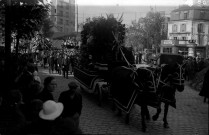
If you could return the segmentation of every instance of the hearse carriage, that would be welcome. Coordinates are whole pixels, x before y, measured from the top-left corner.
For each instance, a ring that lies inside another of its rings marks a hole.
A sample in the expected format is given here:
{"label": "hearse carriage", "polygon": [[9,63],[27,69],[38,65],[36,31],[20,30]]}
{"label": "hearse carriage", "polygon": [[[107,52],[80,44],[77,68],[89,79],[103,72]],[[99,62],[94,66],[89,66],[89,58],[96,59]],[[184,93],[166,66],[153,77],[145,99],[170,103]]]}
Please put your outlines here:
{"label": "hearse carriage", "polygon": [[80,84],[80,88],[85,91],[92,94],[96,95],[96,97],[98,100],[98,105],[102,105],[101,104],[104,94],[108,92],[107,85],[108,80],[107,82],[108,72],[108,64],[95,63],[93,67],[94,68],[89,69],[85,69],[77,66],[74,67],[74,77]]}

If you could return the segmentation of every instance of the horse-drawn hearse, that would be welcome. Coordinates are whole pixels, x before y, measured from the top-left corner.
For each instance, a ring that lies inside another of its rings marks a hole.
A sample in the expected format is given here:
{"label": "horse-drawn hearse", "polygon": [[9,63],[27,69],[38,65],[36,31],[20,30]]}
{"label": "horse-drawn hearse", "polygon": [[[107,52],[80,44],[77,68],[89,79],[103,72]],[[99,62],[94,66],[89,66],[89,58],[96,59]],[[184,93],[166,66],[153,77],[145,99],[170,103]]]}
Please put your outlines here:
{"label": "horse-drawn hearse", "polygon": [[124,44],[126,28],[121,22],[123,20],[117,20],[111,14],[106,18],[102,17],[90,20],[85,24],[81,33],[82,44],[80,48],[79,63],[74,69],[74,77],[81,84],[81,88],[90,93],[96,93],[98,100],[98,102],[101,106],[102,99],[106,93],[116,109],[126,113],[126,122],[129,123],[129,114],[134,104],[141,106],[142,126],[142,130],[146,132],[146,127],[145,118],[150,119],[148,107],[149,106],[156,108],[158,112],[152,117],[153,121],[157,120],[161,111],[161,102],[165,103],[164,116],[163,120],[165,129],[168,127],[167,116],[169,106],[176,107],[175,92],[184,90],[184,63],[183,56],[175,54],[160,54],[156,60],[155,65],[148,65],[144,64],[140,65],[135,65],[132,50],[127,48]]}
{"label": "horse-drawn hearse", "polygon": [[167,117],[168,109],[169,105],[176,108],[175,93],[176,90],[180,91],[180,92],[184,90],[184,63],[183,56],[174,54],[160,54],[157,60],[157,65],[145,65],[147,64],[134,65],[130,64],[126,58],[124,62],[119,62],[116,64],[109,65],[96,63],[95,67],[96,71],[86,71],[79,68],[75,67],[74,71],[74,75],[75,79],[79,81],[82,89],[90,93],[95,93],[98,100],[98,104],[101,105],[102,101],[104,95],[108,93],[109,98],[111,97],[115,107],[119,110],[126,113],[126,121],[128,124],[129,118],[129,114],[134,104],[138,104],[141,108],[142,124],[142,130],[146,131],[145,117],[150,120],[149,110],[148,112],[148,105],[157,109],[157,113],[151,118],[155,121],[158,118],[161,111],[161,102],[165,103],[164,116],[163,120],[164,122],[164,127],[167,128],[168,126]]}

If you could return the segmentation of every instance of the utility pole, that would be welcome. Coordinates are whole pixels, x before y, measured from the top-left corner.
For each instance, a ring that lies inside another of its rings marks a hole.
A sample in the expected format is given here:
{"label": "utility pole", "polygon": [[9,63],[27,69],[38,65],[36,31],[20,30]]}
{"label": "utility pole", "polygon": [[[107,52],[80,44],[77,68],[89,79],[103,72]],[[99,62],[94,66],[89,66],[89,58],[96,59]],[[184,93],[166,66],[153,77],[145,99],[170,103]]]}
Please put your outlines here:
{"label": "utility pole", "polygon": [[11,78],[11,18],[10,20],[11,16],[11,0],[7,0],[6,4],[5,19],[5,72],[7,75],[5,79],[6,79],[6,84],[7,82],[6,86],[11,86],[10,84],[11,80],[10,76]]}
{"label": "utility pole", "polygon": [[78,3],[76,4],[77,8],[76,6],[77,10],[77,37],[78,35]]}

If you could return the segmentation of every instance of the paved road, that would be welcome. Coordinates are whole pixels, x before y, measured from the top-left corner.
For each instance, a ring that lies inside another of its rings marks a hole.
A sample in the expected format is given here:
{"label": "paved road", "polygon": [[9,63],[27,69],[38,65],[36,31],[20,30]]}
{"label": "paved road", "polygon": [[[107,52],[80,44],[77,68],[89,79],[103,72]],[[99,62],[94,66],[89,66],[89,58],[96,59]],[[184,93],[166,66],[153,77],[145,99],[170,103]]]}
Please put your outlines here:
{"label": "paved road", "polygon": [[[83,96],[83,106],[82,113],[80,121],[80,127],[84,134],[121,134],[136,135],[134,134],[141,135],[208,135],[208,104],[204,103],[202,97],[198,96],[198,92],[192,89],[186,85],[184,92],[177,92],[176,95],[177,105],[177,109],[169,108],[168,120],[170,128],[166,129],[163,128],[162,113],[157,121],[151,121],[153,120],[147,121],[148,132],[144,133],[141,130],[141,124],[140,107],[136,105],[133,108],[130,115],[130,125],[125,124],[124,114],[120,117],[116,116],[116,112],[111,111],[111,106],[109,102],[104,103],[103,107],[99,107],[97,104],[96,98],[92,95],[82,91],[81,92]],[[42,82],[45,77],[49,75],[55,76],[58,84],[57,90],[54,94],[56,101],[58,98],[60,93],[68,88],[67,85],[70,80],[75,80],[72,75],[68,80],[59,75],[55,74],[48,74],[48,71],[46,69],[40,68],[39,72]],[[151,115],[154,115],[156,110],[150,107],[149,109]]]}

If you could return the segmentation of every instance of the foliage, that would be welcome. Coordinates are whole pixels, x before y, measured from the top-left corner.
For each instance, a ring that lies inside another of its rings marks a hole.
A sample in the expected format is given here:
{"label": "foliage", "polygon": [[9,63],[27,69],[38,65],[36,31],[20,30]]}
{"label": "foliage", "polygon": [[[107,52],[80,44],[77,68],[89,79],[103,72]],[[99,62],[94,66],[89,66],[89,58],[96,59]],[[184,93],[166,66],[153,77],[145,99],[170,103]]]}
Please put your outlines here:
{"label": "foliage", "polygon": [[[19,43],[19,39],[30,39],[34,37],[36,33],[36,32],[40,30],[42,25],[44,21],[48,15],[48,11],[50,10],[50,4],[44,4],[42,0],[12,0],[11,3],[11,13],[10,17],[11,25],[11,31],[16,35],[17,43],[17,47]],[[0,5],[1,10],[4,10],[6,7],[6,0],[1,0]]]}
{"label": "foliage", "polygon": [[[120,44],[120,45],[124,43],[125,33],[125,25],[121,23],[123,22],[121,18],[117,20],[113,15],[107,15],[107,18],[103,17],[103,16],[91,19],[87,19],[85,25],[84,23],[83,29],[81,32],[81,38],[82,42],[81,47],[81,58],[82,64],[87,63],[90,54],[92,57],[92,61],[96,62],[105,63],[106,63],[111,60],[111,53],[112,49],[116,44]],[[115,41],[115,39],[114,35],[117,35],[118,42]]]}
{"label": "foliage", "polygon": [[43,34],[44,37],[47,38],[51,38],[54,33],[52,29],[54,27],[54,23],[49,19],[51,18],[47,18],[43,20],[43,25],[41,30]]}
{"label": "foliage", "polygon": [[165,30],[168,29],[164,27],[165,20],[164,16],[161,15],[160,12],[153,12],[151,9],[151,11],[147,13],[146,17],[140,18],[139,18],[138,22],[132,22],[132,26],[130,26],[127,30],[127,35],[126,40],[127,38],[127,43],[125,44],[129,44],[137,50],[142,50],[140,49],[144,48],[152,49],[152,47],[158,48],[158,44],[159,46],[161,42],[161,40],[166,38],[167,31]]}

